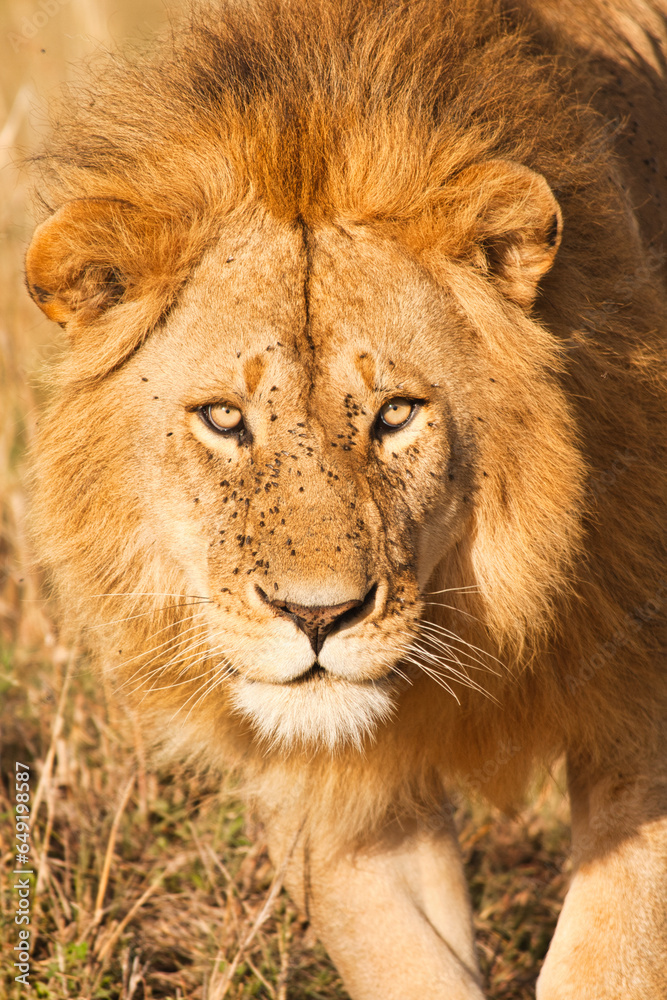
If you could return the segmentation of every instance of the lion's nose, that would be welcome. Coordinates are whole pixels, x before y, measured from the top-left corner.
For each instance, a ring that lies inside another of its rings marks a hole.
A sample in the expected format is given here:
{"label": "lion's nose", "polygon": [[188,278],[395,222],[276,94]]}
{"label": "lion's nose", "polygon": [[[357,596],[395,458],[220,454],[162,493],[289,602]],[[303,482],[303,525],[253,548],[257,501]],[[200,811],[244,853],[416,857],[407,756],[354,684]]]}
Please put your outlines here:
{"label": "lion's nose", "polygon": [[374,586],[362,600],[351,600],[340,604],[326,606],[304,605],[287,601],[275,600],[270,600],[262,592],[262,597],[274,612],[293,621],[307,636],[316,655],[320,652],[328,634],[347,617],[352,617],[354,612],[366,605],[373,596],[376,589]]}

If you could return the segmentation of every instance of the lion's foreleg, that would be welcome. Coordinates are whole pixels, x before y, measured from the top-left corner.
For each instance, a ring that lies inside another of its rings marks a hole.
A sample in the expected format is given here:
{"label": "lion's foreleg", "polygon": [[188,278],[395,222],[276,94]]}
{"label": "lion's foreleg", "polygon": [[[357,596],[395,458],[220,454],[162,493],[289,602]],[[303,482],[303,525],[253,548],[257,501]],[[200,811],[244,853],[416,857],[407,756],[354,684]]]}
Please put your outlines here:
{"label": "lion's foreleg", "polygon": [[575,872],[538,985],[537,1000],[667,1000],[667,766],[665,762],[641,771],[623,768],[596,780],[587,780],[585,768],[570,761],[570,785]]}
{"label": "lion's foreleg", "polygon": [[[353,1000],[482,1000],[474,948],[470,907],[455,833],[449,823],[430,829],[414,821],[394,825],[355,850],[334,849],[326,837],[309,836],[294,850],[285,881],[295,901],[305,912],[336,965]],[[273,859],[278,866],[286,846],[293,842],[282,816],[280,823],[267,826]]]}

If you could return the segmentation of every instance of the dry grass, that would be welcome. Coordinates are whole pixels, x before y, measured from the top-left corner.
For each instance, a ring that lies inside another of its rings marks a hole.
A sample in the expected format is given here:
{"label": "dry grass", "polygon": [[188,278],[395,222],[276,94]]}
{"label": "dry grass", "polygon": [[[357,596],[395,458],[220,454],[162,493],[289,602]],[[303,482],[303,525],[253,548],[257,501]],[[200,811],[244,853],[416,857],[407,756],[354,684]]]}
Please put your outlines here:
{"label": "dry grass", "polygon": [[[89,672],[84,658],[60,643],[26,537],[23,455],[34,429],[39,366],[59,339],[23,291],[20,265],[31,228],[27,181],[17,161],[37,145],[44,100],[96,46],[140,30],[150,34],[166,17],[160,0],[65,0],[7,0],[0,16],[1,89],[0,96],[0,276],[2,292],[0,319],[0,833],[0,996],[9,1000],[25,993],[14,980],[15,913],[13,768],[15,760],[29,761],[33,772],[31,842],[37,878],[33,885],[31,982],[38,998],[178,998],[219,1000],[223,997],[333,998],[346,996],[337,975],[280,888],[263,849],[261,834],[244,815],[231,785],[220,790],[191,773],[156,773],[146,760],[138,724],[119,709]],[[478,807],[458,806],[461,840],[475,906],[480,954],[489,994],[498,1000],[523,1000],[531,995],[565,889],[567,839],[564,808],[554,785],[537,806],[513,821],[487,817]]]}

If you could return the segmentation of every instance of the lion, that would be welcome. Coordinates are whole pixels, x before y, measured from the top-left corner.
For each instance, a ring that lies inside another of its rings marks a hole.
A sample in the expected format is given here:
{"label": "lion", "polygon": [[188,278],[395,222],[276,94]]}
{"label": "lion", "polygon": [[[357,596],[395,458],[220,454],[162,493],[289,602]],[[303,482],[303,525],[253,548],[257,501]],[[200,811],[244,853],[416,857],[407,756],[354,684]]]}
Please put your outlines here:
{"label": "lion", "polygon": [[482,998],[469,903],[449,804],[452,788],[465,785],[506,810],[520,802],[534,774],[565,754],[572,811],[574,876],[536,989],[540,1000],[667,999],[666,544],[665,187],[664,8],[651,0],[588,0],[580,5],[492,0],[221,0],[191,15],[152,56],[110,59],[97,78],[57,106],[50,143],[38,160],[43,217],[25,257],[28,291],[68,338],[34,448],[34,522],[39,552],[57,587],[68,627],[91,626],[96,659],[165,754],[241,772],[293,898],[311,920],[355,1000]]}

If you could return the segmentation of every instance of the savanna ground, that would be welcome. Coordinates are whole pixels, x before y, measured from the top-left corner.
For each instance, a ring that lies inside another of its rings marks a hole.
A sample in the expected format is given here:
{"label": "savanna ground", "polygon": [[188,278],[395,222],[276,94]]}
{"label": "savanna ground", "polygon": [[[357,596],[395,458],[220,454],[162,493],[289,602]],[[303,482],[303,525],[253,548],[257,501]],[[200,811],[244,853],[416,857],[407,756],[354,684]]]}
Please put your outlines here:
{"label": "savanna ground", "polygon": [[[167,18],[161,0],[2,0],[0,8],[0,735],[0,1000],[31,995],[14,980],[18,938],[14,810],[14,762],[30,764],[31,784],[31,943],[30,994],[45,998],[186,998],[192,1000],[257,997],[330,1000],[346,997],[340,979],[283,892],[263,848],[261,832],[243,812],[231,781],[221,789],[209,779],[182,772],[153,770],[141,740],[140,719],[131,719],[89,671],[85,656],[59,635],[26,534],[24,453],[34,431],[37,406],[49,389],[39,372],[60,343],[58,335],[29,300],[22,286],[21,263],[31,229],[29,181],[20,161],[38,146],[48,96],[102,46],[140,35],[147,39]],[[534,984],[567,885],[568,859],[567,811],[558,781],[552,780],[532,807],[510,821],[461,802],[457,807],[460,836],[474,904],[480,957],[488,993],[496,1000],[523,1000],[534,995]]]}

